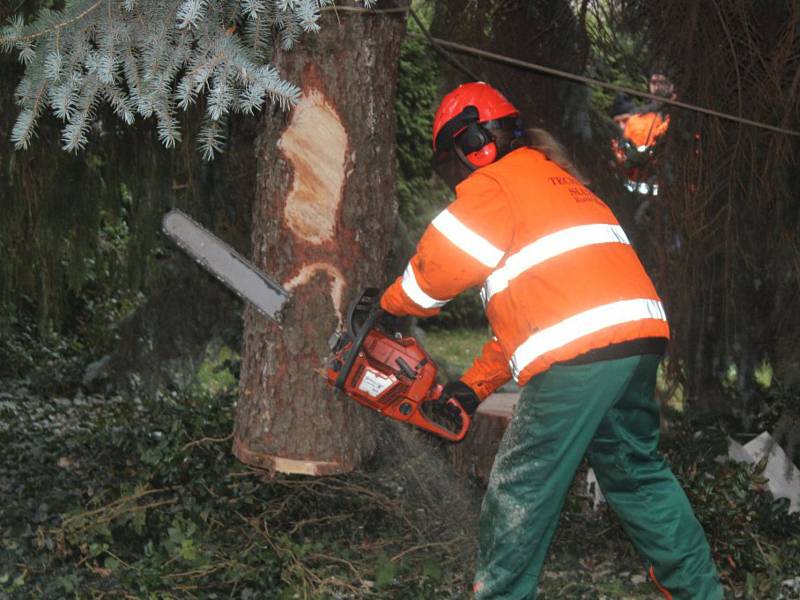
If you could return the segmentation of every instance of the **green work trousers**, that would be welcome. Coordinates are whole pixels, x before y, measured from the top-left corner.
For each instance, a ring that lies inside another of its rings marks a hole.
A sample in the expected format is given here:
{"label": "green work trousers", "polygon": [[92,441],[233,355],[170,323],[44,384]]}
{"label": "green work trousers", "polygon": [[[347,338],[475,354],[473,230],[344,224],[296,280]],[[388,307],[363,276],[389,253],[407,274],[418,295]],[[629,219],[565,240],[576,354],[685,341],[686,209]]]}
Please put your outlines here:
{"label": "green work trousers", "polygon": [[662,587],[665,597],[677,600],[716,600],[722,597],[722,590],[705,535],[680,485],[657,450],[659,435],[659,410],[653,394],[660,357],[653,355],[636,356],[581,365],[556,365],[531,380],[522,391],[515,414],[498,450],[481,510],[479,552],[474,588],[476,599],[535,599],[539,576],[567,494],[581,460],[587,454],[606,499]]}

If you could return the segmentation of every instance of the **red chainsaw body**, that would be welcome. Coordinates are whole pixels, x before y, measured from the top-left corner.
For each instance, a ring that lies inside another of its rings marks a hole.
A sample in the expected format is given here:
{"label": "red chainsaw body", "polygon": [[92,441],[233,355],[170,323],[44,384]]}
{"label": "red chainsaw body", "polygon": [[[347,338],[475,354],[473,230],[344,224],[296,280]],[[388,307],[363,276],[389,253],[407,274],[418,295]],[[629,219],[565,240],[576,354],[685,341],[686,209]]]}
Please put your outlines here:
{"label": "red chainsaw body", "polygon": [[[411,337],[391,337],[378,328],[371,328],[366,334],[356,355],[352,357],[353,341],[344,345],[329,362],[326,375],[328,383],[343,390],[348,396],[365,406],[394,419],[407,422],[451,441],[460,441],[465,436],[470,424],[469,416],[461,410],[461,426],[459,431],[452,431],[427,418],[422,409],[423,402],[439,402],[443,387],[436,382],[438,367],[417,341]],[[350,355],[351,365],[347,373],[343,374],[342,370],[347,368],[347,356]]]}

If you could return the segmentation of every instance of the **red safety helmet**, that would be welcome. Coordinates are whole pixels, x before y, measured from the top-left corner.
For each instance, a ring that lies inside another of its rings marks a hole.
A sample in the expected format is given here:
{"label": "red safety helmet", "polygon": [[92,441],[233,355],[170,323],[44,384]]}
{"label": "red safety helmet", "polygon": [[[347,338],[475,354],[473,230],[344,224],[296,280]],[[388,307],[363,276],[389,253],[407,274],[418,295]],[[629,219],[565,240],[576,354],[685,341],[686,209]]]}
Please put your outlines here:
{"label": "red safety helmet", "polygon": [[498,90],[484,82],[464,83],[443,98],[435,115],[433,125],[433,138],[434,160],[444,160],[456,138],[469,163],[475,168],[485,166],[495,161],[498,156],[498,150],[493,137],[489,130],[498,120],[519,115],[519,110],[504,97]]}

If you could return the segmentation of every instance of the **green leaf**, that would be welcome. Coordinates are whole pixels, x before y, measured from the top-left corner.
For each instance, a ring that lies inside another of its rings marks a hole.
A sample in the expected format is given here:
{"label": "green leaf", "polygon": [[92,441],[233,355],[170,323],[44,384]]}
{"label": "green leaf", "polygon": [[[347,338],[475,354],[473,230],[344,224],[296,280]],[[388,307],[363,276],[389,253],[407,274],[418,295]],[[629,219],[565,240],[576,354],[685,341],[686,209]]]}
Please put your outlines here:
{"label": "green leaf", "polygon": [[384,555],[377,566],[375,577],[375,588],[380,589],[390,584],[394,578],[397,572],[397,564],[389,560]]}
{"label": "green leaf", "polygon": [[191,561],[195,561],[199,556],[199,550],[193,539],[184,539],[181,543],[180,551],[180,555],[184,560]]}
{"label": "green leaf", "polygon": [[89,552],[91,557],[96,557],[105,552],[109,547],[109,545],[105,543],[91,543],[89,546]]}
{"label": "green leaf", "polygon": [[113,557],[109,556],[104,560],[104,567],[111,571],[115,571],[121,564],[119,560]]}
{"label": "green leaf", "polygon": [[754,593],[755,593],[757,581],[756,576],[749,572],[746,577],[745,588],[745,592],[747,597],[752,598]]}
{"label": "green leaf", "polygon": [[58,577],[57,581],[64,591],[68,593],[75,591],[77,587],[78,583],[78,577],[75,573],[67,575]]}
{"label": "green leaf", "polygon": [[423,576],[428,578],[435,582],[440,581],[442,576],[442,572],[441,567],[438,561],[430,558],[425,560],[423,564]]}
{"label": "green leaf", "polygon": [[180,544],[184,539],[184,534],[180,527],[172,527],[168,528],[168,534],[169,540],[175,544]]}
{"label": "green leaf", "polygon": [[133,529],[138,535],[142,535],[145,528],[146,522],[146,512],[140,512],[134,513],[131,519],[131,525]]}

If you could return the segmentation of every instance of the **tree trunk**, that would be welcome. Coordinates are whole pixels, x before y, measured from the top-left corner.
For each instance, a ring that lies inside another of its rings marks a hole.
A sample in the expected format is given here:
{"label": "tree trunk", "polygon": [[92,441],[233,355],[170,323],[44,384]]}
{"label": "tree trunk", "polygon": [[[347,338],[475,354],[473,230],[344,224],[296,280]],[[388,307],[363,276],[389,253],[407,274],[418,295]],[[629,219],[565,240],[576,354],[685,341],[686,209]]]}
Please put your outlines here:
{"label": "tree trunk", "polygon": [[[289,52],[277,52],[273,62],[282,76],[302,86],[301,102],[285,116],[265,114],[256,146],[258,164],[257,187],[252,223],[252,251],[255,264],[281,282],[293,295],[280,327],[247,308],[246,313],[239,403],[234,434],[234,454],[245,463],[279,472],[318,475],[346,472],[357,468],[375,449],[374,419],[378,416],[330,389],[318,373],[328,354],[327,339],[343,322],[348,304],[363,286],[385,286],[386,263],[396,216],[394,103],[400,42],[405,30],[405,13],[364,14],[341,11],[324,15],[320,34],[304,36],[302,45]],[[408,4],[407,0],[380,3],[381,9]]]}

